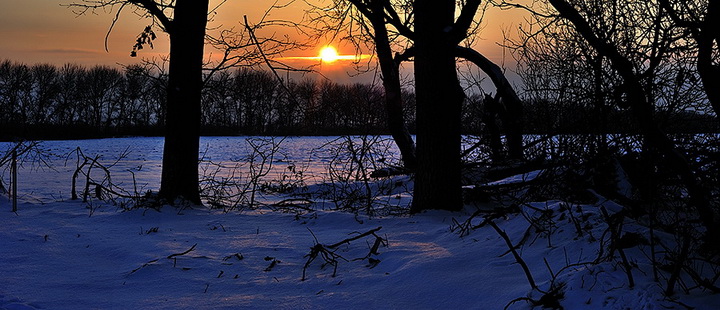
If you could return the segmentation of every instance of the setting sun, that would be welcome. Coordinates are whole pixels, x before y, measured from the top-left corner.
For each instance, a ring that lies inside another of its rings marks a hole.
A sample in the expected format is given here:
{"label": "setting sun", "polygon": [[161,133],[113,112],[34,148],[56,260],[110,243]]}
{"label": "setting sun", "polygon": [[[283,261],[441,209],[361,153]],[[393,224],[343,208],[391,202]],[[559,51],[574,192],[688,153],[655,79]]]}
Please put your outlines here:
{"label": "setting sun", "polygon": [[325,63],[331,63],[337,61],[340,57],[337,52],[337,51],[334,47],[330,46],[326,46],[321,49],[319,58]]}
{"label": "setting sun", "polygon": [[371,57],[371,55],[359,53],[360,54],[339,54],[338,50],[334,46],[326,45],[319,49],[317,56],[289,56],[278,58],[284,60],[311,60],[320,61],[321,63],[330,65],[332,65],[328,67],[334,67],[336,63],[340,62],[341,63],[349,61],[353,61],[356,62],[362,60],[367,59]]}

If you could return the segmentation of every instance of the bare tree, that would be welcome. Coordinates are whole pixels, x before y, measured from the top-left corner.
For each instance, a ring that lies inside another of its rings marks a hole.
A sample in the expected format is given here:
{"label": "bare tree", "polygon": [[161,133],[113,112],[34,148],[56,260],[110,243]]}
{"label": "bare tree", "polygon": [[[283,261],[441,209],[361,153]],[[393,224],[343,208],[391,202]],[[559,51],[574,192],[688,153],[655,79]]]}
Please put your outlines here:
{"label": "bare tree", "polygon": [[[456,73],[454,79],[439,73],[440,68],[451,68],[455,72],[455,56],[469,59],[487,73],[495,83],[503,103],[509,112],[504,123],[511,129],[508,136],[510,153],[513,157],[522,158],[522,139],[519,119],[522,107],[519,99],[499,68],[478,52],[460,45],[476,27],[475,16],[482,2],[478,0],[462,1],[458,3],[451,1],[427,3],[419,1],[359,0],[337,0],[328,8],[323,8],[310,20],[322,24],[324,32],[331,30],[348,33],[346,37],[357,46],[363,43],[372,46],[375,50],[382,74],[391,131],[402,153],[406,166],[410,160],[417,160],[417,169],[419,197],[424,197],[424,182],[428,181],[427,191],[439,193],[436,198],[457,196],[457,201],[449,203],[451,209],[457,209],[461,206],[459,189],[449,192],[445,190],[460,185],[460,117],[463,94]],[[418,144],[417,154],[413,156],[412,140],[405,138],[403,131],[398,125],[405,122],[397,117],[397,103],[402,100],[399,96],[399,63],[414,57],[417,100],[416,124]],[[419,205],[425,205],[429,208],[443,208],[444,203],[421,203],[427,199],[415,197]],[[425,56],[434,57],[450,53],[445,60],[452,59],[452,66],[449,62],[442,64],[444,58],[422,60]],[[429,14],[426,20],[418,20],[418,6]],[[434,42],[421,42],[427,38],[423,31],[428,31]],[[457,7],[461,8],[456,21],[454,13]],[[401,50],[393,57],[393,46]],[[446,52],[445,42],[452,45]],[[440,29],[438,24],[443,24],[447,28]],[[427,207],[417,207],[417,212]],[[329,18],[332,22],[326,22],[323,18]],[[421,144],[426,144],[423,152]]]}
{"label": "bare tree", "polygon": [[4,123],[16,126],[27,123],[28,119],[25,109],[30,103],[30,96],[32,93],[32,74],[30,69],[27,65],[14,63],[6,59],[0,65],[0,90],[3,94],[0,97],[0,108],[3,114]]}
{"label": "bare tree", "polygon": [[142,31],[133,49],[133,54],[145,45],[151,44],[155,37],[153,27],[159,27],[170,36],[170,47],[169,78],[167,90],[167,113],[165,121],[165,142],[163,158],[163,168],[159,195],[171,203],[179,199],[186,200],[195,204],[201,204],[198,183],[198,160],[201,92],[203,84],[203,57],[206,29],[208,18],[209,0],[85,0],[70,5],[81,13],[100,8],[117,9],[114,23],[124,8],[132,6],[137,14],[152,19],[152,24]]}
{"label": "bare tree", "polygon": [[32,95],[34,99],[30,106],[25,107],[33,124],[39,125],[43,125],[48,123],[51,114],[55,107],[58,90],[57,78],[58,76],[57,68],[49,64],[35,64],[31,68],[34,89]]}
{"label": "bare tree", "polygon": [[122,82],[122,75],[118,70],[107,67],[100,66],[96,66],[87,71],[84,76],[83,87],[83,109],[87,112],[82,116],[83,120],[93,127],[100,128],[109,129],[114,118],[114,115],[119,105],[120,96],[119,87]]}
{"label": "bare tree", "polygon": [[[415,150],[415,144],[410,135],[405,122],[403,111],[402,87],[399,67],[401,62],[408,59],[403,53],[408,49],[408,41],[399,34],[410,36],[410,18],[403,20],[397,12],[409,12],[411,8],[410,2],[405,0],[400,1],[378,0],[336,0],[325,7],[313,7],[309,12],[311,24],[315,27],[318,34],[325,36],[329,33],[334,37],[339,36],[354,45],[360,53],[362,46],[368,46],[374,51],[380,70],[383,88],[385,93],[385,108],[388,128],[401,154],[405,168],[413,171],[417,165]],[[387,20],[394,19],[392,24]],[[397,56],[392,55],[395,49]]]}
{"label": "bare tree", "polygon": [[594,15],[586,11],[581,14],[577,7],[566,0],[549,0],[550,4],[556,9],[560,17],[571,23],[575,29],[599,55],[608,59],[611,67],[623,81],[621,90],[646,139],[647,146],[665,157],[665,162],[681,179],[687,189],[691,206],[695,207],[707,231],[708,236],[714,236],[718,233],[715,224],[715,214],[708,200],[708,193],[698,182],[698,178],[690,166],[688,161],[676,148],[674,144],[658,126],[654,119],[654,111],[653,102],[646,92],[647,88],[642,82],[643,76],[636,72],[636,67],[627,55],[622,54],[616,43],[605,37],[605,33],[601,32],[602,27],[592,27],[598,25],[604,25],[593,18]]}
{"label": "bare tree", "polygon": [[687,30],[694,40],[696,44],[697,62],[697,71],[702,80],[705,91],[712,106],[716,114],[720,116],[720,88],[718,82],[720,79],[720,63],[718,59],[718,49],[720,45],[720,3],[717,1],[685,1],[659,0],[660,3],[674,22],[679,26]]}
{"label": "bare tree", "polygon": [[59,90],[57,106],[54,114],[55,118],[55,123],[60,125],[69,126],[76,125],[78,120],[78,112],[80,108],[77,103],[81,101],[81,94],[79,91],[83,89],[82,83],[83,77],[86,72],[84,68],[80,66],[72,64],[65,64],[59,69],[60,75],[58,83],[59,83]]}
{"label": "bare tree", "polygon": [[460,159],[461,139],[461,110],[464,94],[457,76],[454,49],[457,45],[452,35],[457,35],[459,31],[466,31],[455,28],[455,1],[445,0],[441,1],[417,0],[414,4],[415,55],[414,59],[417,111],[417,147],[418,163],[411,212],[418,212],[429,209],[460,210],[462,206],[461,193],[461,163]]}

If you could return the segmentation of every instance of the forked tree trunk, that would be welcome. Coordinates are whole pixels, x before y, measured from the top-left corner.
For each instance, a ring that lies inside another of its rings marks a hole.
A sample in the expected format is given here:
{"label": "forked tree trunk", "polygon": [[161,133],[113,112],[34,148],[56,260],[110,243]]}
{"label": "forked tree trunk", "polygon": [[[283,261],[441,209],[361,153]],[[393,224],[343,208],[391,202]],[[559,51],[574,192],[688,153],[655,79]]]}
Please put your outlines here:
{"label": "forked tree trunk", "polygon": [[505,76],[500,67],[475,50],[470,48],[457,46],[455,52],[457,56],[465,59],[473,63],[486,73],[493,83],[497,90],[503,109],[498,109],[507,137],[508,154],[511,159],[524,159],[524,150],[522,133],[523,129],[522,117],[523,113],[523,107],[522,102],[510,83]]}
{"label": "forked tree trunk", "polygon": [[198,164],[200,109],[202,82],[202,71],[205,31],[207,24],[208,0],[177,0],[175,6],[171,28],[167,29],[170,36],[170,53],[169,76],[167,95],[167,111],[165,123],[166,128],[161,185],[159,195],[172,203],[178,199],[186,200],[195,204],[201,204],[199,192],[198,175]]}
{"label": "forked tree trunk", "polygon": [[380,0],[374,0],[370,2],[369,9],[370,16],[366,16],[370,21],[373,27],[374,33],[374,38],[377,55],[383,78],[383,85],[385,93],[385,105],[389,130],[401,154],[403,162],[405,168],[412,171],[416,170],[417,164],[416,151],[415,144],[405,124],[402,106],[402,100],[400,79],[399,72],[399,65],[394,60],[392,52],[385,22],[384,9],[384,3]]}
{"label": "forked tree trunk", "polygon": [[416,0],[414,4],[415,22],[415,76],[417,112],[417,157],[418,163],[411,212],[415,213],[430,209],[460,210],[462,206],[461,191],[460,155],[461,147],[461,108],[464,94],[457,77],[454,49],[456,44],[448,33],[453,29],[455,8],[455,0]]}
{"label": "forked tree trunk", "polygon": [[680,27],[684,27],[692,36],[696,42],[697,46],[697,61],[696,65],[698,73],[702,81],[704,90],[716,115],[720,116],[720,90],[718,83],[720,80],[720,65],[713,62],[713,55],[716,44],[720,44],[720,1],[714,0],[707,1],[706,10],[702,21],[698,22],[685,20],[681,12],[677,10],[669,0],[660,0],[660,5],[665,9],[672,20]]}

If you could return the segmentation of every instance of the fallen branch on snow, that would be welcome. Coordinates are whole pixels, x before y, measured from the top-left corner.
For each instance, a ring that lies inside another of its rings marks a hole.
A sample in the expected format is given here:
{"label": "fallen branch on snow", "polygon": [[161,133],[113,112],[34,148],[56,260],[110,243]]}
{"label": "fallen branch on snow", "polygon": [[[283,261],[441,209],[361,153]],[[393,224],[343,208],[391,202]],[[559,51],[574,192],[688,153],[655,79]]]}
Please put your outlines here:
{"label": "fallen branch on snow", "polygon": [[347,238],[339,242],[327,246],[319,243],[317,238],[312,231],[308,229],[315,240],[315,245],[311,249],[310,253],[303,257],[309,257],[303,268],[302,281],[306,280],[306,270],[310,265],[318,256],[322,257],[325,262],[323,266],[329,264],[333,266],[333,272],[332,277],[336,276],[339,259],[349,262],[349,261],[335,252],[339,246],[371,235],[375,237],[375,240],[368,254],[362,258],[353,259],[353,261],[368,259],[369,262],[368,267],[373,268],[379,264],[380,260],[369,257],[372,255],[378,255],[378,250],[380,245],[387,245],[387,240],[375,234],[383,227],[378,227],[353,237]]}
{"label": "fallen branch on snow", "polygon": [[[177,266],[176,265],[176,257],[185,255],[194,250],[197,245],[197,243],[196,243],[189,249],[183,252],[172,254],[167,256],[166,258],[168,259],[172,259],[174,260],[173,267]],[[150,261],[149,261],[141,266],[131,271],[128,275],[132,274],[138,271],[143,268],[155,263],[159,261],[161,259],[154,259]]]}

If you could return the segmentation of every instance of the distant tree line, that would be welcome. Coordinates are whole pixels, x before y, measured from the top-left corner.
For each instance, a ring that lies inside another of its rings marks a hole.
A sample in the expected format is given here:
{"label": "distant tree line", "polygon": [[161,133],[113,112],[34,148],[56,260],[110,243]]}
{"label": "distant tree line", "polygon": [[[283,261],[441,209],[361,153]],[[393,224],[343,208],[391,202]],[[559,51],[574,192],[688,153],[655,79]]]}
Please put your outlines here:
{"label": "distant tree line", "polygon": [[164,116],[165,93],[164,88],[166,81],[162,76],[151,75],[148,68],[136,65],[126,67],[124,71],[110,67],[98,66],[87,68],[73,64],[68,64],[58,67],[47,64],[26,65],[5,60],[0,63],[0,134],[4,139],[16,137],[29,138],[96,137],[117,133],[136,134],[156,134]]}
{"label": "distant tree line", "polygon": [[[60,67],[47,64],[28,65],[5,60],[0,63],[0,139],[27,138],[86,138],[125,135],[162,135],[165,113],[167,76],[148,65],[130,65],[121,69],[104,66],[85,67],[73,64],[66,64]],[[282,83],[273,75],[266,71],[244,68],[217,72],[207,79],[203,88],[201,126],[204,135],[240,135],[244,134],[295,135],[354,134],[387,133],[387,120],[384,108],[384,92],[382,87],[364,84],[343,85],[328,81],[301,80]],[[637,130],[627,113],[617,108],[600,113],[590,104],[582,104],[582,96],[551,100],[530,96],[524,103],[524,132],[534,134],[557,133],[596,133],[599,125],[605,133],[633,132]],[[662,109],[657,112],[664,128],[671,132],[702,132],[717,131],[717,123],[712,115],[687,109]],[[468,134],[480,134],[486,132],[488,126],[483,118],[489,96],[471,94],[464,100],[462,118],[463,131]],[[415,130],[414,93],[404,89],[403,100],[404,117],[411,132]]]}
{"label": "distant tree line", "polygon": [[[5,60],[0,64],[0,138],[8,139],[13,137],[36,138],[98,137],[121,135],[155,135],[162,134],[166,110],[166,95],[167,75],[147,65],[130,65],[122,69],[100,66],[88,68],[72,64],[59,67],[47,64],[26,65]],[[343,85],[327,81],[302,80],[283,83],[267,71],[243,68],[217,72],[206,79],[202,94],[201,126],[203,134],[268,134],[301,135],[361,133],[383,133],[386,125],[382,88],[364,84]],[[407,121],[413,121],[414,96],[408,95],[403,103]]]}
{"label": "distant tree line", "polygon": [[[387,124],[383,102],[385,94],[380,87],[367,84],[355,84],[345,85],[324,80],[318,81],[307,79],[299,81],[281,82],[270,72],[247,69],[240,69],[232,71],[222,71],[217,73],[207,82],[203,91],[202,110],[202,125],[206,131],[242,134],[323,135],[321,134],[385,133]],[[403,103],[406,119],[413,121],[414,96],[408,95]]]}

